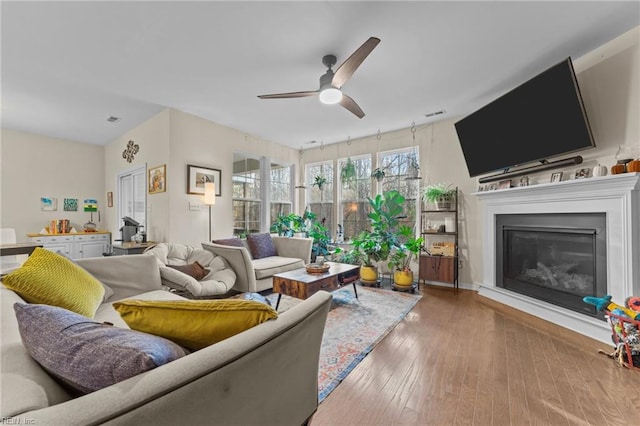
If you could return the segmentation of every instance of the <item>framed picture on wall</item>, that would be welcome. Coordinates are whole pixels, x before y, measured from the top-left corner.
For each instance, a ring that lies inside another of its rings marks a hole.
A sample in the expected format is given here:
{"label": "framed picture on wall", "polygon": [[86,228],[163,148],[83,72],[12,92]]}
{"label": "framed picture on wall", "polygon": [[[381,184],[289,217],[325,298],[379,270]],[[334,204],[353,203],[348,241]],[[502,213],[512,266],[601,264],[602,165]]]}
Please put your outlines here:
{"label": "framed picture on wall", "polygon": [[191,165],[187,165],[187,194],[193,194],[204,195],[204,187],[206,182],[213,182],[215,185],[216,196],[221,196],[221,170],[206,167]]}
{"label": "framed picture on wall", "polygon": [[148,169],[148,194],[154,194],[164,192],[166,191],[166,164],[154,167]]}

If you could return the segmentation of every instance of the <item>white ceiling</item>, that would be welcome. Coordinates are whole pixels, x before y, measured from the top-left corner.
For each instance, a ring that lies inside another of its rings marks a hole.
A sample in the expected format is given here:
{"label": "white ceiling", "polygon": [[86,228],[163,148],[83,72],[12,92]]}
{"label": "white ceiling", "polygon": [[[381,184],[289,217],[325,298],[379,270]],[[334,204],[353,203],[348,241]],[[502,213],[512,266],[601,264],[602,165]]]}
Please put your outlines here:
{"label": "white ceiling", "polygon": [[[464,116],[536,74],[569,56],[576,58],[640,24],[640,2],[321,2],[1,2],[2,127],[88,143],[106,144],[169,106],[268,140],[304,149],[311,140],[329,143],[395,130],[429,122],[426,113],[446,109],[437,119]],[[343,88],[367,114],[361,120],[340,106],[321,105],[316,97],[261,101],[256,95],[318,89],[318,79],[326,70],[320,59],[327,54],[337,55],[339,65],[371,35],[382,40]],[[118,123],[107,123],[108,116],[122,117]]]}

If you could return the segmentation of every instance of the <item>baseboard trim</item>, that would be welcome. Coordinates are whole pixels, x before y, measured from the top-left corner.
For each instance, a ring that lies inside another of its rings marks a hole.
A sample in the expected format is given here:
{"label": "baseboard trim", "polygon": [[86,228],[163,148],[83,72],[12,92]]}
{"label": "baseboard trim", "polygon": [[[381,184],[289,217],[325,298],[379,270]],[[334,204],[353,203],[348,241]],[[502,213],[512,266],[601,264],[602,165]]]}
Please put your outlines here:
{"label": "baseboard trim", "polygon": [[519,310],[555,324],[607,344],[611,345],[611,330],[609,326],[606,322],[593,318],[582,315],[578,313],[519,294],[510,292],[499,288],[484,286],[480,284],[478,292],[479,295]]}

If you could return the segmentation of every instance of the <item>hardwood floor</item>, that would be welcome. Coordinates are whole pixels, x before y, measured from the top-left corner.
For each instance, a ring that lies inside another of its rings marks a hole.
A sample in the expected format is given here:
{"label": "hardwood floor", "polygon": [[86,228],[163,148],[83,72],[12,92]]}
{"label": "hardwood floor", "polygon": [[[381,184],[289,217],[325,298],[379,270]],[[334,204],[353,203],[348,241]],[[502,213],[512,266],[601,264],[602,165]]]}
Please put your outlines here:
{"label": "hardwood floor", "polygon": [[329,425],[527,425],[640,425],[640,372],[623,368],[606,356],[598,353],[598,348],[611,352],[612,347],[484,298],[471,291],[460,290],[457,296],[449,289],[432,286],[421,286],[422,299],[406,317],[346,378],[320,405],[310,424],[314,426]]}

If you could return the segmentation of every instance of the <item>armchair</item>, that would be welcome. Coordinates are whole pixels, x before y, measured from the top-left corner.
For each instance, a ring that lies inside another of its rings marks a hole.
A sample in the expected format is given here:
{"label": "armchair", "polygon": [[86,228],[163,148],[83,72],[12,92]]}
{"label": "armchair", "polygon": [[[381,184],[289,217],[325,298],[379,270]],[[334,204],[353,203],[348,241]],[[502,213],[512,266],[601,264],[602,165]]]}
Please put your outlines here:
{"label": "armchair", "polygon": [[[144,251],[146,255],[151,255],[155,256],[159,267],[162,284],[177,291],[182,295],[189,298],[198,298],[225,294],[230,291],[236,281],[236,275],[223,258],[209,251],[177,243],[160,243]],[[194,269],[202,271],[199,275],[194,273]]]}
{"label": "armchair", "polygon": [[254,259],[247,245],[246,240],[241,240],[241,246],[234,246],[216,243],[214,239],[213,243],[203,242],[202,247],[218,256],[224,257],[236,273],[237,278],[233,289],[242,292],[258,292],[272,288],[272,278],[274,274],[301,268],[310,262],[313,239],[305,238],[271,236],[278,255]]}

